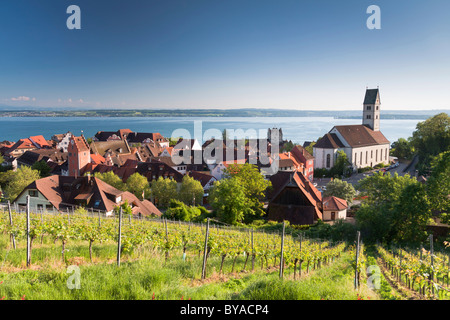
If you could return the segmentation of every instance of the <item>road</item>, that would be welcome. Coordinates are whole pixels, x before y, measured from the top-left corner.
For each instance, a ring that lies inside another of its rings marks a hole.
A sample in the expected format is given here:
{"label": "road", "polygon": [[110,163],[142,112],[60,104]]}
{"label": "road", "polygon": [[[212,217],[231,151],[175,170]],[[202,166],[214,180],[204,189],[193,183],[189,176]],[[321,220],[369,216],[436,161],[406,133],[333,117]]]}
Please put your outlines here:
{"label": "road", "polygon": [[[402,171],[407,167],[408,163],[402,162],[401,161],[399,166],[388,171],[386,171],[392,175],[396,172],[399,176],[403,176],[408,173],[411,175],[415,175],[415,166],[417,162],[416,158],[414,162],[406,173]],[[373,174],[373,172],[368,172],[364,173],[354,173],[351,177],[345,178],[344,177],[343,181],[346,181],[351,184],[355,187],[359,181],[360,180],[371,174]],[[312,181],[317,184],[317,188],[325,186],[329,181],[330,183],[331,178],[326,178],[316,179],[316,178]]]}

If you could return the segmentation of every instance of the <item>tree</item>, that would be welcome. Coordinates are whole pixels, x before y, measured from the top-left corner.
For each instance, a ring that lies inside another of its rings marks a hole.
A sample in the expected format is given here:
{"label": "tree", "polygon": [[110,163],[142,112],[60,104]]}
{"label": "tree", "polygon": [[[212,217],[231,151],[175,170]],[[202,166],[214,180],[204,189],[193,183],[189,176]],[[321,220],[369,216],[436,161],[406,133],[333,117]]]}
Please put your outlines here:
{"label": "tree", "polygon": [[252,212],[255,218],[261,217],[264,213],[262,200],[265,198],[265,193],[268,188],[271,187],[271,182],[265,179],[256,166],[251,164],[245,163],[247,164],[233,164],[228,166],[224,171],[224,179],[235,178],[243,187],[247,202],[251,210],[248,212]]}
{"label": "tree", "polygon": [[26,187],[33,182],[40,179],[39,172],[30,168],[31,167],[24,166],[19,168],[14,172],[9,175],[9,179],[4,190],[7,195],[8,199],[12,201],[15,200],[24,189]]}
{"label": "tree", "polygon": [[165,208],[168,206],[171,199],[177,199],[177,182],[174,180],[169,178],[165,179],[163,177],[159,177],[158,179],[153,181],[151,186],[151,190],[153,197],[154,195],[155,203],[159,206]]}
{"label": "tree", "polygon": [[142,199],[150,196],[150,187],[147,178],[136,172],[136,173],[132,174],[127,180],[125,184],[127,191],[128,191],[134,194],[138,199]]}
{"label": "tree", "polygon": [[239,179],[235,177],[232,177],[224,179],[215,182],[209,196],[209,200],[219,219],[224,222],[231,224],[242,223],[246,215],[254,215],[249,198],[247,197],[245,188]]}
{"label": "tree", "polygon": [[126,191],[126,186],[123,182],[121,178],[116,175],[113,171],[107,171],[109,172],[100,173],[98,172],[94,174],[94,177],[98,178],[108,184],[119,190],[124,191]]}
{"label": "tree", "polygon": [[442,222],[446,223],[450,222],[450,203],[449,199],[450,191],[450,151],[446,151],[435,157],[431,162],[431,175],[427,182],[427,193],[430,199],[432,209],[441,213]]}
{"label": "tree", "polygon": [[190,205],[201,204],[203,199],[204,191],[202,186],[200,182],[189,176],[185,175],[182,180],[182,181],[178,195],[178,199],[184,203]]}
{"label": "tree", "polygon": [[376,173],[374,176],[367,177],[360,181],[358,188],[360,190],[363,197],[367,197],[362,203],[361,207],[356,214],[357,225],[364,234],[365,239],[369,241],[383,241],[389,243],[393,241],[402,242],[415,242],[425,240],[426,231],[426,223],[430,215],[430,210],[429,201],[424,188],[415,178],[411,178],[409,175],[399,176],[396,172],[393,177],[389,174]]}
{"label": "tree", "polygon": [[122,209],[122,214],[125,215],[132,215],[132,208],[130,204],[129,204],[127,200],[125,200],[122,204],[115,206],[113,210],[116,216],[117,214],[117,217],[120,213],[120,209]]}
{"label": "tree", "polygon": [[328,183],[326,187],[326,189],[323,194],[324,197],[333,196],[343,199],[350,203],[352,202],[356,194],[356,190],[354,189],[353,185],[339,179],[334,179]]}
{"label": "tree", "polygon": [[48,177],[50,174],[51,169],[48,164],[44,161],[38,161],[33,164],[31,168],[38,171],[40,175],[40,177]]}
{"label": "tree", "polygon": [[347,175],[351,169],[349,169],[349,163],[347,155],[344,151],[340,150],[338,151],[337,152],[337,158],[334,165],[330,170],[330,175],[333,177],[338,177]]}
{"label": "tree", "polygon": [[450,117],[445,113],[440,113],[422,122],[418,123],[411,139],[411,143],[416,150],[419,156],[419,161],[417,168],[420,174],[426,173],[430,170],[430,166],[432,158],[445,151],[450,151]]}
{"label": "tree", "polygon": [[415,151],[413,146],[411,142],[411,138],[407,139],[403,138],[399,138],[398,140],[392,143],[391,150],[391,155],[396,157],[400,159],[406,159],[410,160],[413,156]]}
{"label": "tree", "polygon": [[189,206],[182,202],[174,199],[172,199],[169,203],[169,207],[164,214],[166,218],[184,221],[192,221],[196,218],[201,215],[202,212],[199,207]]}

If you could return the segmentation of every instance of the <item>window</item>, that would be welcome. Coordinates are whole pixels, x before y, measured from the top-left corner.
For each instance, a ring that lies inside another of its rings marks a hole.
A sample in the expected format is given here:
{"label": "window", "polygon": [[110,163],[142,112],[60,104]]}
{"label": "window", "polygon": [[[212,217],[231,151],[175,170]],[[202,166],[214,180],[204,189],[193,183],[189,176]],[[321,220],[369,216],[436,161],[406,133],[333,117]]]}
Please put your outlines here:
{"label": "window", "polygon": [[371,106],[367,106],[367,109],[365,110],[369,110],[367,111],[371,110]]}
{"label": "window", "polygon": [[363,160],[363,155],[361,150],[360,157],[360,164],[362,164],[363,163],[362,158]]}
{"label": "window", "polygon": [[385,158],[386,161],[388,158],[388,149],[386,149]]}
{"label": "window", "polygon": [[365,162],[367,165],[368,161],[368,151],[366,151],[366,162]]}
{"label": "window", "polygon": [[330,154],[327,154],[326,161],[326,167],[329,168],[330,168],[331,157]]}
{"label": "window", "polygon": [[383,149],[381,149],[380,152],[380,159],[382,162],[383,156]]}
{"label": "window", "polygon": [[378,115],[376,115],[376,119],[378,119]]}
{"label": "window", "polygon": [[371,119],[371,115],[367,115],[366,117],[367,119]]}
{"label": "window", "polygon": [[30,197],[38,197],[38,191],[36,190],[29,190],[28,194],[29,194]]}
{"label": "window", "polygon": [[[379,106],[376,106],[376,110],[379,110]],[[377,102],[378,102],[378,101],[377,100]]]}
{"label": "window", "polygon": [[371,159],[373,159],[373,150],[371,150]]}
{"label": "window", "polygon": [[378,150],[376,150],[375,161],[376,163],[378,160]]}
{"label": "window", "polygon": [[355,153],[354,158],[355,165],[357,162],[357,153]]}

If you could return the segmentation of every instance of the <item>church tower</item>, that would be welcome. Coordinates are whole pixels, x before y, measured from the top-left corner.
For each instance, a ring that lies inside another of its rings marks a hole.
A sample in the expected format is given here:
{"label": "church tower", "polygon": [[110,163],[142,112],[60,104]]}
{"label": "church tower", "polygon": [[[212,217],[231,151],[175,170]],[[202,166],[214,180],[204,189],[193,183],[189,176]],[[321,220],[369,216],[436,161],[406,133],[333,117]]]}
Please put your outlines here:
{"label": "church tower", "polygon": [[68,148],[68,162],[69,176],[73,176],[78,177],[81,175],[81,172],[84,167],[91,162],[90,155],[90,150],[88,145],[86,141],[83,136],[77,137],[71,136]]}
{"label": "church tower", "polygon": [[363,119],[362,124],[368,127],[374,131],[380,131],[380,104],[381,106],[379,90],[378,88],[376,89],[366,89],[365,97],[363,105]]}

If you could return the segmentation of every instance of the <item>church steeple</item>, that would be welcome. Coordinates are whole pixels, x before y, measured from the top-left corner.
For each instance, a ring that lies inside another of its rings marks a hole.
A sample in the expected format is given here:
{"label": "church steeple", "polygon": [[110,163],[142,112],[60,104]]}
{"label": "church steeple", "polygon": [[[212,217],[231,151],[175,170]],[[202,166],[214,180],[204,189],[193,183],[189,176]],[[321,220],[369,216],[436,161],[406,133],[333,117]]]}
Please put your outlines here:
{"label": "church steeple", "polygon": [[378,88],[376,89],[366,89],[366,92],[363,104],[363,119],[362,124],[368,127],[374,131],[380,131],[380,104],[381,106],[379,90]]}

